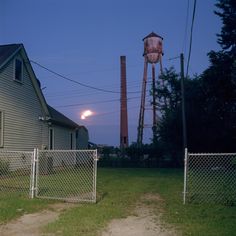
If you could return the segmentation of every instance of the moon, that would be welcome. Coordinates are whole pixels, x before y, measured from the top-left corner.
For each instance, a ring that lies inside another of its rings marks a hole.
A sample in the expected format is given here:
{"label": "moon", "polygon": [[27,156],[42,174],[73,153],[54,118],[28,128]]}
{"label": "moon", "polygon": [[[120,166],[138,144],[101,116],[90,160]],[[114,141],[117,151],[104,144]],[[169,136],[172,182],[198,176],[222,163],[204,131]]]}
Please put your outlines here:
{"label": "moon", "polygon": [[87,111],[83,111],[81,115],[81,119],[83,120],[92,115],[93,115],[93,112],[90,110],[85,110]]}

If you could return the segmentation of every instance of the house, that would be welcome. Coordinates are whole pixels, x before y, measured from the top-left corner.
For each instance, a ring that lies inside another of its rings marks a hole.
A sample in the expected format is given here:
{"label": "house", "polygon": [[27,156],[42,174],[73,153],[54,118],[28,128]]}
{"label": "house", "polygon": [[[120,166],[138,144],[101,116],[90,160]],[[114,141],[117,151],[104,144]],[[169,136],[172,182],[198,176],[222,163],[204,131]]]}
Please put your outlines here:
{"label": "house", "polygon": [[76,148],[85,149],[88,147],[88,130],[84,127],[77,124],[47,104],[40,87],[40,84],[36,77],[25,50],[23,44],[0,45],[0,149],[19,150],[32,150],[33,148],[46,149],[78,149]]}
{"label": "house", "polygon": [[77,139],[76,145],[76,149],[84,149],[89,147],[89,137],[87,128],[84,126],[79,126],[79,127],[76,132],[76,141]]}

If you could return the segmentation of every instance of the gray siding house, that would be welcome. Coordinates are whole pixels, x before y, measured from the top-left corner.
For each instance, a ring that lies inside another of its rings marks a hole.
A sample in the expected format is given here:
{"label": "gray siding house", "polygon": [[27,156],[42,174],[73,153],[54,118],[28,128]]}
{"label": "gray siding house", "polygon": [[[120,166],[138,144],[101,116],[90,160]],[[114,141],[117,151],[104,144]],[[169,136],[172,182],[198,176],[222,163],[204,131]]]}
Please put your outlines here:
{"label": "gray siding house", "polygon": [[76,145],[76,149],[84,149],[85,147],[88,148],[89,146],[89,137],[87,128],[85,126],[81,126],[77,129],[76,134],[76,141],[77,139]]}
{"label": "gray siding house", "polygon": [[[12,44],[10,45],[4,45],[0,46],[0,149],[19,150],[28,150],[32,151],[33,148],[46,149],[78,149],[87,149],[86,143],[88,143],[88,133],[87,129],[80,126],[47,104],[40,87],[40,84],[36,77],[29,60],[23,45],[21,44]],[[77,135],[79,134],[81,129],[83,130],[83,135]]]}

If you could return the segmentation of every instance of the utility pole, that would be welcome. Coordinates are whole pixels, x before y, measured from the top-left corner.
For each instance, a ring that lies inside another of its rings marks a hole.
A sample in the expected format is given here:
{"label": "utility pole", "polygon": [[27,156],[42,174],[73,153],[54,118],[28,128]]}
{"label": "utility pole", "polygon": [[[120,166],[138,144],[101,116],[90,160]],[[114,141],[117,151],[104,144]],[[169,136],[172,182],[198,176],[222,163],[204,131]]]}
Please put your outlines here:
{"label": "utility pole", "polygon": [[183,139],[183,149],[185,150],[187,147],[187,138],[186,123],[185,106],[185,96],[184,79],[184,56],[182,52],[180,55],[180,59],[181,75],[181,86],[182,108],[182,123]]}
{"label": "utility pole", "polygon": [[144,63],[143,81],[142,87],[141,102],[139,117],[138,133],[137,144],[139,148],[142,146],[143,142],[143,138],[144,120],[145,103],[146,97],[146,92],[147,80],[147,76],[148,62],[146,57]]}

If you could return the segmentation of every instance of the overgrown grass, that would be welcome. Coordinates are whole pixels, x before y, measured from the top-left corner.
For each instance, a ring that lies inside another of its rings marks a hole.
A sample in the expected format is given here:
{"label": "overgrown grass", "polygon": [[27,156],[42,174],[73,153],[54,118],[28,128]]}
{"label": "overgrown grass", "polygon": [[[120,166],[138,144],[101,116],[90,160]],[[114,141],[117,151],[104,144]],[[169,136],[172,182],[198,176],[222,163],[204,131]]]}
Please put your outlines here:
{"label": "overgrown grass", "polygon": [[[45,229],[46,232],[52,232],[58,235],[67,235],[65,236],[76,235],[88,236],[97,235],[108,224],[111,219],[125,217],[131,214],[132,211],[142,195],[146,193],[159,193],[163,201],[157,202],[151,204],[157,214],[162,213],[162,219],[174,227],[185,235],[235,235],[236,229],[236,207],[231,207],[215,205],[182,205],[183,173],[181,170],[166,169],[104,169],[102,168],[98,170],[98,204],[79,204],[78,207],[69,209],[61,215],[58,221],[48,225]],[[35,211],[47,207],[48,201],[36,199],[32,200],[27,199],[13,195],[10,197],[1,193],[0,196],[0,222],[11,219],[21,214],[23,208],[23,213]]]}

